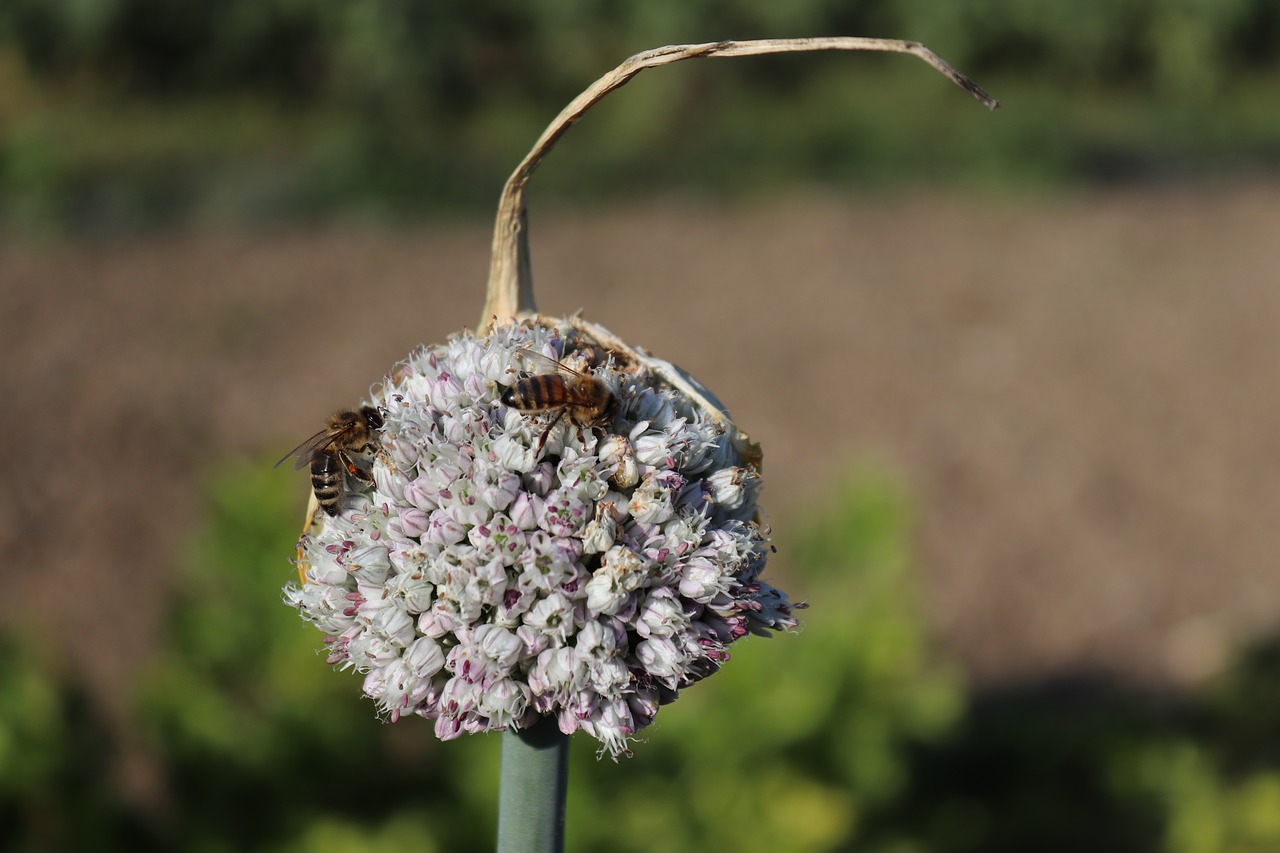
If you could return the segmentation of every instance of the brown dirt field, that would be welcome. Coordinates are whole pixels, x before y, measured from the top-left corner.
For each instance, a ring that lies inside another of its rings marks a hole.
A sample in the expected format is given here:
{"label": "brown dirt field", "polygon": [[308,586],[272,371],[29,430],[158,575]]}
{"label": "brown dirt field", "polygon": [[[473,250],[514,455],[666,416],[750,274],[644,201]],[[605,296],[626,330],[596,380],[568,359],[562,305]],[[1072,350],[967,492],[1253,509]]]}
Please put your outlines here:
{"label": "brown dirt field", "polygon": [[[679,363],[714,390],[767,451],[765,503],[781,539],[798,509],[827,495],[847,460],[870,459],[901,475],[915,506],[921,588],[939,647],[980,679],[1006,679],[1086,667],[1160,683],[1193,681],[1213,672],[1229,649],[1280,620],[1275,533],[1280,511],[1280,182],[1271,184],[996,201],[925,195],[854,200],[797,196],[729,210],[670,200],[622,210],[571,214],[534,210],[532,238],[540,307],[550,314],[580,309],[625,338]],[[14,408],[0,517],[6,623],[35,618],[88,669],[97,687],[109,696],[152,642],[171,582],[174,555],[198,516],[201,467],[229,453],[285,451],[335,407],[355,401],[398,357],[477,320],[490,240],[488,224],[373,233],[356,229],[170,236],[107,244],[0,245],[0,342],[5,396]],[[806,581],[789,572],[784,550],[773,570],[802,598]]]}

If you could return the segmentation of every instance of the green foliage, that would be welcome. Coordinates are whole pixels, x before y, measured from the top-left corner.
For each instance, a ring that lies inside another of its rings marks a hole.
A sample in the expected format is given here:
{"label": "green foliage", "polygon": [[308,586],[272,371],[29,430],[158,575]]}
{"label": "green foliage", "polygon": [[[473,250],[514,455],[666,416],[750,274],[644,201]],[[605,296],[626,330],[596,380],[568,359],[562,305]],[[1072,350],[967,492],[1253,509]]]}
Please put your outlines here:
{"label": "green foliage", "polygon": [[93,712],[78,684],[51,669],[35,650],[36,645],[29,637],[23,642],[7,636],[0,639],[0,653],[5,663],[0,669],[0,825],[4,826],[5,849],[17,853],[40,853],[51,850],[95,849],[99,838],[115,839],[122,848],[142,838],[142,824],[116,797],[108,776],[114,755],[112,734],[104,720]]}
{"label": "green foliage", "polygon": [[[538,181],[546,192],[583,198],[674,187],[723,194],[799,181],[859,185],[940,179],[989,184],[1149,177],[1277,165],[1280,131],[1269,105],[1280,98],[1280,12],[1271,0],[1101,0],[1048,4],[1031,0],[859,0],[606,3],[590,0],[434,4],[401,0],[231,0],[195,5],[174,0],[8,0],[0,6],[0,221],[26,227],[129,228],[174,218],[261,219],[353,211],[379,217],[491,209],[501,182],[551,118],[583,87],[631,53],[669,43],[802,35],[859,34],[923,40],[1005,100],[1007,112],[992,118],[917,62],[903,57],[770,57],[651,72],[594,114],[566,140],[562,167]],[[1089,122],[1102,108],[1108,121]]]}
{"label": "green foliage", "polygon": [[[799,636],[748,639],[723,671],[663,709],[630,760],[598,760],[589,741],[575,741],[570,759],[569,850],[757,850],[943,853],[1088,850],[1133,853],[1250,853],[1280,849],[1280,639],[1251,648],[1225,677],[1194,696],[1153,695],[1087,677],[967,691],[952,669],[933,659],[917,607],[907,503],[889,478],[864,472],[855,476],[793,533],[780,535],[777,569],[812,601]],[[260,851],[363,853],[491,850],[495,831],[500,739],[480,736],[440,745],[422,719],[383,725],[360,695],[359,676],[331,671],[314,653],[321,637],[279,601],[300,511],[300,483],[259,462],[217,466],[206,526],[182,560],[181,587],[156,663],[138,689],[135,713],[116,728],[104,725],[73,681],[10,639],[0,649],[0,812],[8,849]],[[116,759],[139,746],[161,782],[151,802],[124,801],[118,794]]]}

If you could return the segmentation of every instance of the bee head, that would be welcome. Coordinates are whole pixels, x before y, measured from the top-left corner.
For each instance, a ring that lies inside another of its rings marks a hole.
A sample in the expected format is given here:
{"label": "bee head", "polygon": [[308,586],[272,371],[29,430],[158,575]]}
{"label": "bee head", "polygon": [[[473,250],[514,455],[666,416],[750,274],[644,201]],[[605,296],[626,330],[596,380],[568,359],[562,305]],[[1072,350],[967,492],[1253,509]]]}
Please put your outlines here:
{"label": "bee head", "polygon": [[385,423],[382,414],[377,408],[368,405],[361,407],[360,414],[369,428],[374,430],[381,429]]}

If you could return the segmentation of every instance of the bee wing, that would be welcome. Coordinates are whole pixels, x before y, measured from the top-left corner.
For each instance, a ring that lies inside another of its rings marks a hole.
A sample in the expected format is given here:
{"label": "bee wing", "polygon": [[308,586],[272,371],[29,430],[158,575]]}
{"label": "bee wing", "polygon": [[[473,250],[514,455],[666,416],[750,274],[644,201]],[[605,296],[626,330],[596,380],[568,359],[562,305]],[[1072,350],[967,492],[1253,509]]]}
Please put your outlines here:
{"label": "bee wing", "polygon": [[326,446],[346,430],[335,431],[326,427],[305,440],[279,460],[272,468],[278,467],[291,457],[298,456],[298,459],[294,466],[294,470],[298,470],[309,464],[311,456],[316,450]]}
{"label": "bee wing", "polygon": [[590,378],[585,374],[566,365],[555,359],[532,350],[531,346],[527,346],[515,351],[516,358],[521,358],[527,356],[543,360],[557,369],[566,373],[585,378]]}

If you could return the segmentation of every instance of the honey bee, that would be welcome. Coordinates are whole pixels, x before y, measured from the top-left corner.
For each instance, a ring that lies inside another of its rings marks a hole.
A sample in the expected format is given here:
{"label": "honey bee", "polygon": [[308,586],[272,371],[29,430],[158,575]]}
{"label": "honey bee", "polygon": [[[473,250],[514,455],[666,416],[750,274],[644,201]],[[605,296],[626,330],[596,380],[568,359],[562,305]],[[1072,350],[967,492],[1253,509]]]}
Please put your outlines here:
{"label": "honey bee", "polygon": [[558,361],[526,349],[521,351],[521,355],[532,356],[546,360],[556,367],[556,372],[531,375],[520,379],[502,393],[501,402],[508,407],[526,414],[534,414],[555,411],[555,415],[540,436],[535,449],[535,457],[540,453],[552,429],[567,415],[570,422],[576,426],[580,435],[585,428],[603,426],[612,418],[617,408],[617,400],[604,381],[573,369]]}
{"label": "honey bee", "polygon": [[373,483],[372,475],[352,458],[352,454],[367,454],[375,449],[377,441],[375,432],[383,427],[383,417],[377,408],[366,405],[357,410],[341,409],[329,418],[324,428],[300,444],[277,462],[275,468],[293,456],[299,457],[293,469],[298,470],[309,464],[314,495],[317,503],[331,516],[337,515],[349,476],[365,483]]}

